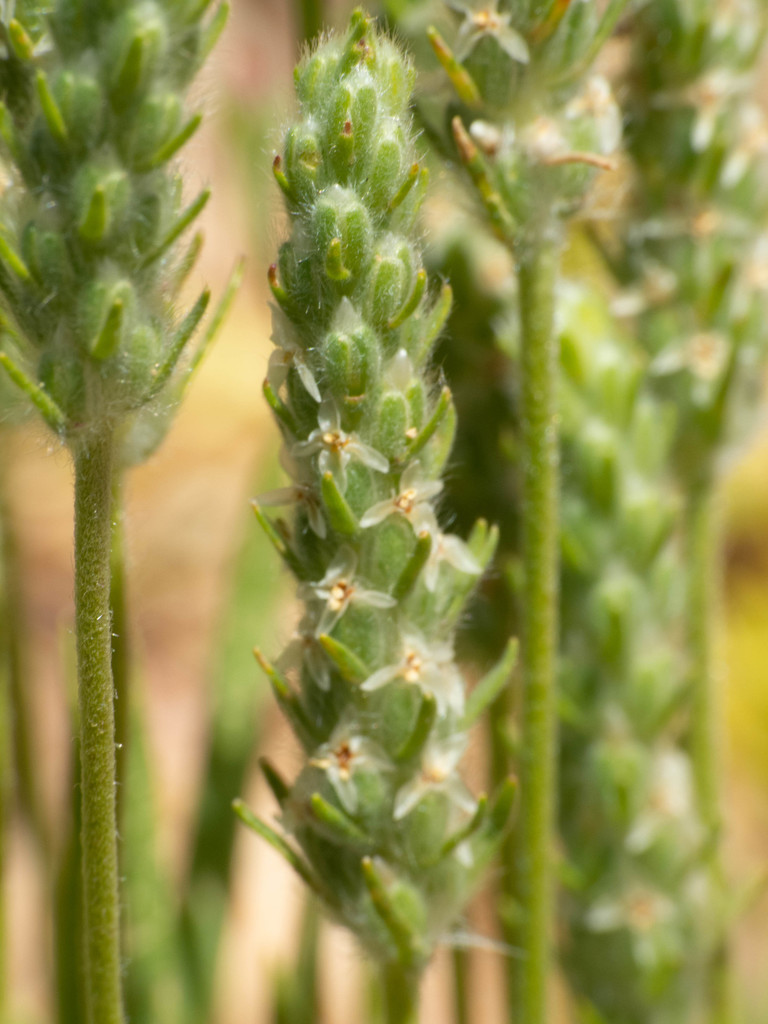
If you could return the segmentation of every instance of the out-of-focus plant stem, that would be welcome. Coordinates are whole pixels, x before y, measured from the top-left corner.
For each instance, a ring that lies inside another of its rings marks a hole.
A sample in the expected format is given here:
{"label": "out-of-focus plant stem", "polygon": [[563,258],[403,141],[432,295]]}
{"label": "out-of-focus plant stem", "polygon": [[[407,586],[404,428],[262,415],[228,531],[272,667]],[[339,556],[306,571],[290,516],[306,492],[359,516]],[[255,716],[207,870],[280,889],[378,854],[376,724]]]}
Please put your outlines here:
{"label": "out-of-focus plant stem", "polygon": [[298,26],[298,34],[301,44],[314,39],[322,30],[324,26],[324,0],[294,0],[295,15]]}
{"label": "out-of-focus plant stem", "polygon": [[81,738],[82,776],[82,843],[88,1012],[91,1024],[123,1024],[121,981],[117,848],[114,689],[111,664],[110,557],[115,444],[113,434],[106,429],[83,440],[75,451],[75,612],[78,659],[78,686]]}
{"label": "out-of-focus plant stem", "polygon": [[[722,714],[717,656],[721,585],[721,520],[718,494],[712,481],[705,479],[691,486],[686,497],[686,535],[688,539],[688,594],[687,598],[688,644],[691,661],[692,695],[690,746],[698,811],[713,846],[711,870],[722,885],[722,868],[717,850],[722,829]],[[713,952],[707,983],[707,1001],[710,1024],[735,1024],[735,1000],[728,932],[724,929],[719,943]]]}
{"label": "out-of-focus plant stem", "polygon": [[[10,693],[13,668],[9,615],[11,599],[7,589],[6,562],[6,547],[8,530],[4,488],[3,455],[0,453],[0,880],[5,880],[7,853],[7,838],[13,798],[13,783],[11,705]],[[0,887],[0,1019],[5,1020],[8,1014],[7,1001],[7,918],[5,900],[5,884]]]}
{"label": "out-of-focus plant stem", "polygon": [[383,970],[383,980],[386,1024],[418,1024],[419,979],[417,974],[397,964],[389,963]]}
{"label": "out-of-focus plant stem", "polygon": [[527,233],[516,249],[518,267],[521,334],[523,478],[523,547],[524,587],[521,613],[524,650],[521,762],[521,816],[517,836],[516,880],[521,916],[518,942],[523,951],[514,998],[518,1024],[545,1024],[548,1020],[547,991],[551,962],[553,899],[553,838],[555,807],[555,754],[556,750],[555,669],[557,646],[558,503],[557,356],[554,328],[554,296],[559,250],[551,225],[544,223],[539,231]]}

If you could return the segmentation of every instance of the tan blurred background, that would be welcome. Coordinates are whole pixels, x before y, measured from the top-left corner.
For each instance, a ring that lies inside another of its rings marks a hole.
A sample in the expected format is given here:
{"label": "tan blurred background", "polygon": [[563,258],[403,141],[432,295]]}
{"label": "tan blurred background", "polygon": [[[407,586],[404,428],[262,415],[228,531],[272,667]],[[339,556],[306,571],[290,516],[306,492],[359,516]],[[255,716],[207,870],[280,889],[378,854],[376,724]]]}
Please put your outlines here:
{"label": "tan blurred background", "polygon": [[[213,198],[205,214],[206,249],[189,291],[207,281],[219,294],[238,255],[248,255],[247,278],[224,329],[158,455],[129,476],[127,518],[132,626],[139,655],[141,692],[148,724],[150,762],[156,778],[163,852],[176,879],[183,878],[188,850],[188,834],[199,789],[208,710],[216,679],[211,677],[212,654],[226,604],[227,582],[245,531],[258,529],[247,508],[249,495],[272,474],[278,439],[260,392],[270,348],[265,272],[280,238],[280,217],[270,170],[272,146],[291,104],[291,70],[297,54],[291,3],[235,0],[232,21],[196,91],[208,111],[206,127],[184,157],[191,192],[203,182],[212,186]],[[748,450],[735,456],[727,480],[727,580],[723,646],[728,754],[728,861],[739,884],[768,865],[768,429],[765,425]],[[27,670],[36,710],[35,747],[44,770],[46,814],[56,823],[66,810],[69,746],[64,672],[72,643],[71,469],[67,455],[39,427],[31,425],[2,433],[9,460],[10,491],[24,569],[23,613],[30,633]],[[219,964],[216,1024],[258,1024],[264,1020],[275,966],[289,962],[300,903],[299,886],[270,848],[243,831],[236,846],[236,885]],[[7,888],[10,911],[11,992],[18,1019],[39,1022],[52,1019],[46,999],[50,913],[31,839],[21,827],[13,832]],[[362,1020],[360,957],[345,936],[331,929],[323,935],[323,1022],[349,1024]],[[739,928],[738,968],[750,1008],[749,1023],[768,1022],[768,986],[761,978],[768,953],[768,901],[761,899]],[[499,953],[474,953],[477,1019],[492,1024],[503,1019],[490,980],[502,970]],[[451,1020],[446,994],[447,954],[440,954],[426,982],[425,1023]],[[295,763],[295,750],[275,708],[265,700],[267,752],[288,772]],[[264,643],[274,654],[291,631],[290,582],[286,578]],[[273,809],[254,773],[247,799],[269,818]],[[489,927],[481,906],[472,922],[479,932]],[[253,686],[264,687],[254,666]]]}

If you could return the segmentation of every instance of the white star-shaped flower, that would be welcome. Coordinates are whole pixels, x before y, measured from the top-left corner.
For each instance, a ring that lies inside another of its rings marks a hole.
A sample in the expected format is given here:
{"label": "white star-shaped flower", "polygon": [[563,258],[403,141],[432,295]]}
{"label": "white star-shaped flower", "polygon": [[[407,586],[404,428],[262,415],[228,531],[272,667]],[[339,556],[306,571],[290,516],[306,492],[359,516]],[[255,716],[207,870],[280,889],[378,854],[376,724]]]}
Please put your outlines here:
{"label": "white star-shaped flower", "polygon": [[384,609],[394,607],[398,602],[391,595],[368,589],[360,585],[355,579],[357,568],[357,556],[349,546],[343,546],[335,556],[322,579],[315,583],[305,585],[302,589],[304,597],[320,599],[325,605],[314,634],[318,636],[329,633],[352,603],[372,608]]}
{"label": "white star-shaped flower", "polygon": [[285,380],[290,369],[294,368],[306,390],[316,402],[321,403],[321,395],[313,374],[306,361],[306,354],[299,344],[290,337],[289,330],[282,313],[278,309],[273,309],[273,329],[272,340],[276,347],[271,354],[268,365],[267,379],[274,391],[278,391]]}
{"label": "white star-shaped flower", "polygon": [[456,50],[458,59],[463,60],[470,54],[479,41],[485,37],[493,37],[512,60],[526,65],[530,61],[530,55],[527,43],[521,34],[511,27],[511,13],[501,13],[498,9],[498,0],[491,0],[474,9],[459,0],[446,0],[449,6],[465,17],[457,35]]}
{"label": "white star-shaped flower", "polygon": [[296,458],[307,458],[319,452],[318,467],[321,476],[328,472],[332,472],[343,492],[346,487],[346,467],[353,458],[377,472],[385,473],[389,471],[389,460],[375,449],[361,442],[354,433],[347,433],[342,430],[339,411],[334,402],[325,400],[320,407],[318,415],[318,428],[312,431],[307,439],[294,444],[290,454]]}
{"label": "white star-shaped flower", "polygon": [[415,532],[419,532],[432,521],[430,508],[428,503],[442,491],[442,481],[424,481],[420,463],[416,460],[403,472],[400,482],[399,491],[390,498],[376,503],[364,513],[359,523],[364,529],[380,523],[392,514],[404,515],[412,525]]}
{"label": "white star-shaped flower", "polygon": [[414,778],[399,789],[395,799],[393,814],[395,820],[400,820],[410,813],[429,792],[443,792],[459,810],[471,815],[476,810],[476,803],[455,770],[463,755],[466,745],[466,736],[462,734],[455,734],[443,739],[429,739],[422,754],[420,771]]}
{"label": "white star-shaped flower", "polygon": [[435,592],[438,583],[439,573],[441,563],[445,562],[461,572],[471,575],[480,575],[483,569],[465,542],[454,535],[441,533],[434,515],[431,520],[422,525],[422,529],[427,529],[432,536],[432,546],[424,571],[424,579],[427,589],[431,592]]}
{"label": "white star-shaped flower", "polygon": [[690,831],[692,836],[698,831],[693,815],[693,789],[690,762],[680,751],[671,748],[659,751],[655,757],[652,765],[650,786],[645,807],[638,816],[626,839],[626,847],[633,853],[641,853],[648,849],[668,824],[672,822],[677,823],[676,835],[680,835],[680,826],[688,819],[692,827]]}
{"label": "white star-shaped flower", "polygon": [[464,710],[464,689],[462,677],[454,663],[452,645],[444,642],[429,643],[421,633],[404,627],[401,632],[403,640],[400,658],[397,662],[377,670],[361,684],[361,689],[368,692],[376,690],[397,679],[401,679],[410,684],[418,686],[421,691],[434,696],[441,714],[450,709],[458,715]]}
{"label": "white star-shaped flower", "polygon": [[294,485],[269,491],[254,499],[254,504],[258,506],[279,506],[295,504],[301,505],[305,510],[309,524],[314,533],[321,538],[325,538],[327,533],[326,523],[323,515],[321,502],[316,490],[308,484],[294,484]]}
{"label": "white star-shaped flower", "polygon": [[386,770],[388,765],[379,748],[371,741],[361,735],[353,735],[348,728],[343,727],[336,730],[328,742],[322,745],[309,763],[324,770],[343,808],[350,814],[354,815],[358,808],[358,796],[353,777],[356,771],[367,768],[376,771]]}

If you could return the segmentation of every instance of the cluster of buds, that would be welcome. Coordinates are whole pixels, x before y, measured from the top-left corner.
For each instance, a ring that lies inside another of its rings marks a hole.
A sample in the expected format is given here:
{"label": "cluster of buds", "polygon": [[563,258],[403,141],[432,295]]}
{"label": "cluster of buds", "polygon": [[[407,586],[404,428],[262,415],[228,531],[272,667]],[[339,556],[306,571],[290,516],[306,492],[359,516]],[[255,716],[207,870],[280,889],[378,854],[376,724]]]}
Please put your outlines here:
{"label": "cluster of buds", "polygon": [[[304,613],[293,641],[274,666],[258,653],[279,701],[307,755],[305,765],[290,786],[269,763],[263,765],[292,843],[241,809],[241,814],[284,853],[337,919],[348,926],[375,958],[416,978],[438,940],[446,933],[499,841],[509,815],[513,786],[505,783],[490,803],[472,796],[457,772],[471,725],[504,684],[514,649],[468,698],[452,652],[455,626],[496,545],[496,531],[478,522],[466,543],[441,529],[435,505],[454,432],[453,398],[429,368],[431,350],[451,306],[448,288],[431,295],[413,223],[426,186],[426,172],[417,161],[408,109],[413,70],[398,48],[357,11],[345,37],[325,39],[295,72],[300,117],[288,130],[273,170],[285,197],[293,231],[269,273],[274,299],[275,351],[263,389],[285,439],[284,463],[294,483],[256,501],[257,517],[300,584]],[[292,523],[267,517],[265,506],[293,506]]]}
{"label": "cluster of buds", "polygon": [[183,254],[176,243],[206,205],[207,191],[182,208],[180,180],[168,166],[199,125],[201,116],[185,114],[182,95],[223,28],[228,8],[197,0],[142,0],[90,4],[80,0],[58,0],[45,19],[26,17],[24,5],[3,14],[2,35],[8,83],[0,107],[0,133],[8,177],[2,201],[0,240],[0,292],[2,296],[2,366],[68,445],[123,424],[151,404],[169,403],[168,391],[179,387],[178,365],[205,312],[210,296],[206,290],[186,315],[177,316],[178,291],[201,245],[199,236]]}
{"label": "cluster of buds", "polygon": [[[589,71],[601,44],[615,24],[623,4],[615,2],[602,9],[593,2],[505,5],[501,10],[494,1],[473,7],[453,2],[447,5],[461,16],[457,29],[450,25],[445,12],[435,11],[435,24],[427,31],[435,55],[451,82],[460,104],[452,119],[453,142],[471,174],[497,232],[504,238],[523,237],[528,226],[570,215],[581,207],[597,173],[613,169],[621,135],[621,118],[606,79]],[[436,117],[444,115],[444,102]]]}

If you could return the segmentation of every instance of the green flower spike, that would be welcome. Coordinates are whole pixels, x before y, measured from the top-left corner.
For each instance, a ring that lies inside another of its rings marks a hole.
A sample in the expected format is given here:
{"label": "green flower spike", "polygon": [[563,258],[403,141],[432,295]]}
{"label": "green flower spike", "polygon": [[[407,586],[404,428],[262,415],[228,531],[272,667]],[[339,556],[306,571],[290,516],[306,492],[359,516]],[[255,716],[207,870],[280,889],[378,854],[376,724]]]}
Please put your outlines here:
{"label": "green flower spike", "polygon": [[75,589],[81,764],[82,848],[85,984],[89,1020],[97,1024],[123,1022],[117,848],[115,733],[110,554],[114,496],[120,467],[156,444],[172,408],[201,357],[218,315],[190,358],[186,353],[210,303],[207,289],[186,314],[177,315],[179,289],[198,243],[184,254],[176,243],[205,205],[207,192],[183,207],[180,179],[169,164],[200,124],[200,117],[184,112],[184,92],[222,29],[228,8],[194,0],[56,0],[42,13],[40,3],[4,4],[0,26],[0,139],[9,180],[0,202],[0,366],[72,452],[75,471]]}
{"label": "green flower spike", "polygon": [[[494,551],[497,532],[478,522],[466,543],[441,530],[435,506],[455,427],[452,400],[428,366],[429,355],[450,307],[446,289],[434,296],[427,285],[414,223],[426,184],[416,156],[408,107],[413,72],[398,48],[357,11],[344,38],[324,40],[295,71],[301,118],[286,133],[284,149],[273,165],[291,217],[292,232],[269,276],[275,297],[275,349],[265,389],[283,435],[292,485],[257,501],[259,520],[298,579],[305,612],[296,637],[275,666],[258,656],[306,753],[305,765],[291,786],[268,769],[287,840],[260,822],[254,827],[280,850],[322,899],[332,916],[348,926],[384,969],[391,1023],[415,1021],[418,978],[436,944],[448,931],[499,842],[511,807],[511,784],[502,785],[488,810],[471,795],[457,773],[470,725],[499,690],[495,677],[480,689],[468,715],[463,681],[453,659],[453,635],[463,607]],[[262,508],[282,504],[295,507],[292,525],[271,522]]]}
{"label": "green flower spike", "polygon": [[177,397],[182,382],[177,370],[209,303],[206,291],[187,316],[177,316],[178,287],[185,258],[175,242],[205,206],[207,192],[183,209],[180,182],[169,163],[198,127],[201,118],[183,113],[183,94],[222,27],[226,5],[203,23],[201,4],[154,2],[88,4],[83,0],[59,0],[43,24],[12,19],[6,24],[8,80],[0,110],[0,131],[12,180],[3,197],[0,239],[0,291],[7,324],[1,341],[3,366],[50,425],[72,448],[93,434],[122,428],[140,409]]}

